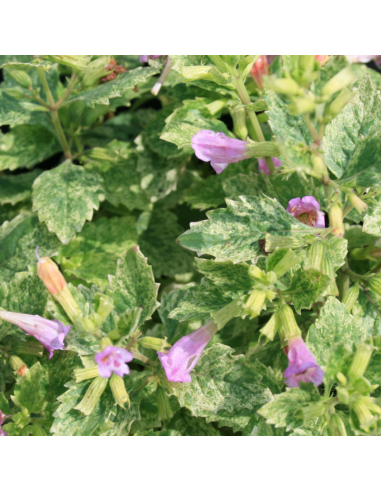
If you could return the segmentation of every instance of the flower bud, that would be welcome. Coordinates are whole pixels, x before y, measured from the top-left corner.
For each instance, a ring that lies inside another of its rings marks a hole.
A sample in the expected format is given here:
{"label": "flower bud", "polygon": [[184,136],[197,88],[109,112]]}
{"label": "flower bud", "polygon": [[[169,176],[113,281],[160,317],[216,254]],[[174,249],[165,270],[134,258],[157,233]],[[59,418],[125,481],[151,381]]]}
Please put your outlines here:
{"label": "flower bud", "polygon": [[308,94],[307,96],[299,97],[295,98],[290,106],[290,112],[295,115],[303,114],[308,114],[312,112],[316,108],[316,104],[314,95],[312,94]]}
{"label": "flower bud", "polygon": [[159,386],[158,386],[156,394],[158,407],[158,417],[161,422],[164,422],[168,420],[173,419],[172,418],[174,414],[170,404],[169,398],[167,393],[163,387]]}
{"label": "flower bud", "polygon": [[39,259],[37,267],[37,271],[38,275],[51,295],[54,296],[60,293],[67,285],[65,280],[57,265],[49,258],[37,258]]}
{"label": "flower bud", "polygon": [[260,281],[261,282],[268,284],[268,278],[265,272],[263,271],[258,267],[254,265],[253,265],[249,267],[249,275],[253,278]]}
{"label": "flower bud", "polygon": [[248,300],[243,307],[246,313],[246,314],[250,315],[250,319],[254,319],[260,315],[266,304],[266,292],[262,291],[254,291],[250,296]]}
{"label": "flower bud", "polygon": [[341,238],[344,236],[345,232],[343,220],[343,213],[342,208],[339,204],[335,203],[331,208],[329,213],[330,221],[330,226],[332,229],[332,233],[337,237]]}
{"label": "flower bud", "polygon": [[369,289],[376,294],[381,297],[381,278],[379,277],[375,277],[369,280]]}
{"label": "flower bud", "polygon": [[347,308],[350,313],[351,313],[359,297],[360,291],[359,285],[357,284],[356,284],[350,288],[346,293],[344,297],[342,302]]}
{"label": "flower bud", "polygon": [[379,415],[381,414],[381,408],[376,405],[374,398],[366,397],[362,396],[355,401],[352,408],[356,415],[358,419],[361,429],[365,432],[370,432],[372,428],[375,428],[377,424],[377,420],[373,414],[375,413]]}
{"label": "flower bud", "polygon": [[363,377],[366,371],[371,359],[372,355],[374,351],[374,347],[365,343],[361,343],[358,348],[354,357],[354,359],[348,373],[348,376],[351,381],[354,382]]}
{"label": "flower bud", "polygon": [[354,194],[350,194],[348,197],[352,204],[360,214],[364,214],[368,209],[368,205],[356,195]]}
{"label": "flower bud", "polygon": [[275,338],[279,329],[278,318],[275,314],[274,314],[269,321],[265,326],[265,327],[260,330],[261,334],[261,336],[265,336],[268,340],[269,341],[274,341]]}
{"label": "flower bud", "polygon": [[336,414],[335,414],[331,416],[329,427],[330,429],[331,436],[336,437],[346,437],[347,435],[346,429],[344,424],[341,418]]}
{"label": "flower bud", "polygon": [[276,313],[277,321],[279,325],[279,329],[282,345],[284,347],[288,345],[288,341],[292,339],[301,337],[302,333],[297,324],[295,318],[292,308],[285,304],[283,304]]}
{"label": "flower bud", "polygon": [[145,337],[139,340],[139,345],[143,347],[144,348],[154,350],[157,352],[161,352],[165,353],[167,349],[171,349],[171,345],[167,342],[167,339],[163,340],[163,339],[154,338],[150,337]]}
{"label": "flower bud", "polygon": [[328,112],[333,116],[334,116],[338,115],[347,104],[352,100],[354,93],[345,87],[340,93],[334,100],[329,107]]}
{"label": "flower bud", "polygon": [[282,260],[277,263],[273,269],[273,271],[276,275],[278,279],[282,277],[290,270],[300,262],[300,256],[291,250],[288,250],[286,254],[282,259]]}
{"label": "flower bud", "polygon": [[73,409],[80,411],[86,416],[90,416],[95,408],[105,390],[106,390],[108,383],[108,379],[103,378],[99,377],[93,381],[80,404]]}
{"label": "flower bud", "polygon": [[321,273],[323,269],[323,261],[325,254],[325,249],[323,243],[319,240],[313,243],[309,249],[308,256],[308,269],[318,273]]}
{"label": "flower bud", "polygon": [[322,158],[320,155],[312,155],[311,160],[313,167],[313,169],[317,176],[325,182],[328,181],[329,177],[327,167]]}
{"label": "flower bud", "polygon": [[243,108],[237,108],[239,109],[235,109],[231,110],[231,113],[234,125],[234,132],[237,137],[241,140],[246,141],[246,140],[248,136],[248,131],[246,123],[246,110]]}
{"label": "flower bud", "polygon": [[16,356],[11,356],[10,359],[10,365],[13,371],[18,375],[24,378],[27,368],[26,364],[20,358]]}
{"label": "flower bud", "polygon": [[312,420],[315,420],[320,417],[326,412],[327,408],[327,403],[323,401],[321,402],[313,403],[308,405],[302,409],[296,412],[296,416],[302,419],[306,422],[308,422]]}
{"label": "flower bud", "polygon": [[326,253],[323,258],[322,267],[322,273],[330,278],[334,279],[335,277],[335,272],[332,260],[331,259]]}
{"label": "flower bud", "polygon": [[315,59],[318,61],[321,66],[325,64],[329,61],[330,57],[330,55],[314,55]]}
{"label": "flower bud", "polygon": [[304,238],[299,237],[295,236],[278,236],[267,234],[266,237],[266,241],[265,250],[269,253],[277,250],[286,248],[289,249],[298,249],[306,244]]}
{"label": "flower bud", "polygon": [[268,60],[266,55],[261,55],[256,61],[253,66],[251,70],[251,74],[259,89],[263,89],[263,76],[268,76],[270,73]]}
{"label": "flower bud", "polygon": [[30,77],[25,71],[8,68],[6,70],[7,75],[11,76],[17,83],[23,87],[27,88],[32,87],[33,83]]}
{"label": "flower bud", "polygon": [[130,399],[125,386],[124,380],[120,377],[115,374],[113,374],[110,380],[110,387],[114,397],[116,404],[125,410],[125,405],[127,402],[130,407]]}
{"label": "flower bud", "polygon": [[303,90],[301,89],[296,81],[290,78],[279,78],[272,76],[264,76],[263,79],[265,87],[279,94],[290,96],[303,95]]}
{"label": "flower bud", "polygon": [[355,82],[357,77],[349,66],[341,71],[336,75],[327,83],[323,89],[322,94],[325,96],[331,96],[348,86]]}

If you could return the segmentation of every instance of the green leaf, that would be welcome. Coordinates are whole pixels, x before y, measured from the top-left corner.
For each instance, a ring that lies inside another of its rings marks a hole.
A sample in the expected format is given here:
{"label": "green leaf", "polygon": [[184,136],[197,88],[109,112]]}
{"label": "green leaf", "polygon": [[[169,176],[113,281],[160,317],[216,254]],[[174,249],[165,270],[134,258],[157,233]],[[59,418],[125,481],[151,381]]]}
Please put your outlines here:
{"label": "green leaf", "polygon": [[[30,121],[31,117],[30,110],[23,103],[1,90],[0,91],[0,126],[7,125],[13,127],[17,125],[21,125]],[[37,105],[35,109],[38,109]]]}
{"label": "green leaf", "polygon": [[277,428],[287,428],[287,430],[296,429],[302,426],[304,422],[304,420],[297,411],[300,410],[307,404],[314,401],[309,393],[299,389],[293,389],[279,395],[276,395],[274,400],[259,410],[258,414],[266,419],[267,424],[273,425]]}
{"label": "green leaf", "polygon": [[91,60],[92,56],[86,55],[41,55],[41,57],[50,61],[53,63],[58,63],[65,66],[72,68],[77,71],[82,71],[86,69],[89,64]]}
{"label": "green leaf", "polygon": [[75,235],[82,230],[86,220],[91,221],[94,213],[99,207],[102,192],[101,181],[98,175],[86,172],[82,167],[73,165],[69,160],[53,170],[43,173],[35,182],[33,188],[33,203],[34,211],[38,212],[40,220],[46,223],[50,231],[56,233],[63,244],[68,244]]}
{"label": "green leaf", "polygon": [[0,204],[2,205],[6,204],[15,205],[30,198],[32,194],[32,185],[36,178],[41,174],[41,170],[36,170],[30,173],[25,173],[17,175],[4,175],[0,176]]}
{"label": "green leaf", "polygon": [[169,343],[171,343],[177,339],[182,329],[181,323],[173,319],[169,318],[170,313],[177,307],[185,296],[187,291],[191,286],[186,286],[184,287],[173,291],[169,293],[164,291],[161,300],[161,305],[158,311],[161,320],[165,327],[166,333]]}
{"label": "green leaf", "polygon": [[166,425],[167,432],[171,431],[176,433],[181,436],[208,437],[214,437],[221,436],[221,433],[212,425],[207,423],[205,419],[197,418],[192,417],[187,411],[182,411],[177,413],[173,419]]}
{"label": "green leaf", "polygon": [[[41,66],[45,71],[49,71],[51,66],[48,62],[39,60],[35,60],[32,62],[9,61],[2,60],[2,57],[8,57],[13,55],[0,55],[0,69],[7,68],[16,69],[14,70],[30,71]],[[20,59],[19,55],[16,56]],[[29,57],[26,54],[25,57]]]}
{"label": "green leaf", "polygon": [[292,300],[296,311],[300,314],[302,310],[309,310],[319,297],[321,295],[326,291],[329,285],[332,280],[328,276],[322,275],[318,278],[314,277],[311,272],[300,269],[294,275],[290,286],[288,290],[284,292],[285,295],[289,295]]}
{"label": "green leaf", "polygon": [[36,216],[21,214],[10,222],[5,222],[0,228],[0,282],[11,280],[17,272],[24,272],[28,270],[28,266],[36,265],[37,261],[35,254],[36,247],[40,245],[40,254],[43,256],[55,256],[58,252],[60,246],[60,242],[55,235],[50,233],[44,224],[40,224]]}
{"label": "green leaf", "polygon": [[8,416],[9,415],[11,415],[11,411],[10,409],[8,400],[5,397],[3,393],[0,393],[0,411],[4,414]]}
{"label": "green leaf", "polygon": [[125,92],[132,89],[158,73],[158,70],[154,68],[146,68],[140,67],[133,70],[121,74],[114,80],[101,84],[94,88],[82,91],[69,97],[68,103],[82,101],[89,107],[94,108],[96,104],[105,105],[109,105],[112,98],[122,97]]}
{"label": "green leaf", "polygon": [[26,408],[31,413],[40,413],[44,408],[48,400],[48,387],[47,374],[41,364],[37,363],[30,368],[26,373],[24,377],[19,379],[16,384],[14,393],[15,397],[15,403],[19,406]]}
{"label": "green leaf", "polygon": [[359,323],[355,319],[349,312],[345,305],[334,298],[330,297],[321,311],[319,317],[314,326],[311,327],[308,336],[308,344],[313,353],[316,357],[319,364],[324,365],[326,362],[329,349],[335,344],[340,342],[349,348],[357,344],[367,336],[364,327]]}
{"label": "green leaf", "polygon": [[184,229],[178,224],[176,216],[168,211],[157,209],[152,214],[148,228],[140,237],[138,243],[144,255],[148,257],[154,271],[155,277],[159,278],[163,276],[170,277],[181,274],[192,272],[194,269],[194,255],[180,247],[176,241],[179,235],[183,233]]}
{"label": "green leaf", "polygon": [[116,311],[121,314],[128,310],[139,307],[143,308],[141,321],[149,320],[159,305],[157,298],[158,286],[155,282],[151,267],[147,264],[147,259],[143,256],[138,247],[136,247],[128,252],[123,259],[118,261],[116,276],[110,279],[110,285],[106,291],[107,295],[114,299]]}
{"label": "green leaf", "polygon": [[173,143],[180,149],[185,148],[191,156],[193,152],[191,141],[195,134],[202,130],[210,130],[216,132],[222,132],[228,135],[231,135],[225,124],[217,119],[213,119],[211,114],[207,107],[208,101],[203,99],[199,99],[194,101],[183,101],[183,107],[177,109],[166,121],[166,125],[160,139]]}
{"label": "green leaf", "polygon": [[[355,90],[355,95],[352,100],[339,115],[332,122],[327,128],[323,144],[325,151],[325,159],[329,168],[338,178],[342,178],[356,153],[358,147],[367,136],[378,130],[381,122],[381,98],[379,92],[375,90],[369,76],[366,76]],[[363,163],[369,165],[373,163]]]}
{"label": "green leaf", "polygon": [[26,168],[30,169],[49,158],[60,152],[61,148],[57,140],[51,131],[42,126],[36,125],[21,125],[15,127],[8,133],[0,137],[0,171],[9,170],[13,171],[20,168]]}
{"label": "green leaf", "polygon": [[59,254],[59,260],[66,275],[73,275],[90,283],[94,283],[98,285],[108,285],[108,276],[111,275],[115,276],[117,261],[128,250],[137,245],[138,238],[136,229],[135,218],[126,216],[127,217],[115,217],[111,219],[103,218],[94,223],[89,223],[85,225],[81,233],[67,246],[62,247]]}
{"label": "green leaf", "polygon": [[377,237],[381,236],[381,197],[376,197],[374,203],[371,204],[368,212],[364,219],[363,232],[370,234]]}
{"label": "green leaf", "polygon": [[259,198],[253,197],[241,197],[237,200],[226,199],[228,209],[219,209],[208,213],[208,221],[191,224],[191,229],[179,238],[179,242],[183,247],[197,252],[199,256],[207,254],[215,257],[218,261],[229,260],[236,262],[254,260],[263,255],[258,241],[265,238],[267,232],[271,232],[280,236],[290,236],[294,234],[300,237],[300,233],[312,231],[314,230],[299,222],[294,218],[276,201],[263,195]]}
{"label": "green leaf", "polygon": [[218,286],[223,288],[223,291],[234,292],[237,296],[247,294],[250,290],[254,288],[256,282],[249,272],[250,265],[246,263],[235,264],[231,261],[225,262],[218,262],[210,260],[205,260],[197,259],[196,262],[198,271],[204,275],[208,279]]}
{"label": "green leaf", "polygon": [[205,418],[208,423],[217,421],[220,427],[231,427],[236,431],[244,429],[259,407],[271,400],[272,395],[269,389],[262,383],[263,375],[245,364],[245,360],[243,356],[234,357],[232,348],[217,344],[204,352],[192,376],[193,383],[181,385],[175,392],[181,406],[189,409],[194,417]]}

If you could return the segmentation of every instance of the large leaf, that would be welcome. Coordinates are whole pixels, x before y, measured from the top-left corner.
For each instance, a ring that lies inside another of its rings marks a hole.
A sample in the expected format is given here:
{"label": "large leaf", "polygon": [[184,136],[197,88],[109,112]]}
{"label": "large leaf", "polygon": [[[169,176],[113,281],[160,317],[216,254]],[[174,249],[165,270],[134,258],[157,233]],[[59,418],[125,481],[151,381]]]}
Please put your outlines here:
{"label": "large leaf", "polygon": [[67,161],[56,169],[43,173],[35,182],[33,188],[33,203],[34,209],[39,215],[40,220],[46,223],[50,231],[55,233],[64,244],[68,244],[75,235],[82,230],[86,220],[91,221],[95,210],[99,209],[100,199],[102,195],[101,181],[98,175],[87,172],[82,168]]}
{"label": "large leaf", "polygon": [[96,222],[86,224],[81,233],[67,246],[62,247],[60,251],[60,261],[66,274],[75,276],[88,282],[100,285],[108,285],[108,275],[116,275],[117,260],[122,257],[124,253],[136,245],[138,240],[135,221],[135,217],[115,217],[111,219],[103,218]]}
{"label": "large leaf", "polygon": [[236,262],[257,259],[261,254],[261,248],[258,241],[264,239],[267,233],[271,232],[278,236],[290,236],[295,235],[299,237],[301,233],[308,234],[312,229],[302,224],[292,217],[277,201],[265,196],[257,197],[241,197],[237,200],[226,200],[228,209],[219,209],[208,213],[209,220],[191,225],[191,229],[179,238],[180,245],[197,252],[199,256],[207,254],[216,257],[218,261],[229,260]]}
{"label": "large leaf", "polygon": [[35,106],[29,103],[29,105],[22,102],[14,98],[5,92],[0,90],[0,126],[7,125],[13,127],[17,125],[21,125],[30,121],[31,117],[31,110],[34,109],[38,110],[41,108],[39,106]]}
{"label": "large leaf", "polygon": [[142,307],[143,311],[141,319],[142,322],[150,318],[159,305],[157,299],[158,286],[155,282],[151,267],[147,264],[147,259],[143,256],[138,247],[129,251],[122,260],[118,261],[116,276],[110,278],[110,285],[107,289],[107,294],[114,299],[116,312],[122,314],[131,309]]}
{"label": "large leaf", "polygon": [[37,261],[35,254],[36,247],[40,245],[40,255],[52,257],[57,254],[60,246],[60,242],[55,235],[49,232],[44,224],[40,224],[36,216],[20,215],[10,222],[5,222],[0,229],[0,283],[3,281],[9,281],[18,272],[23,272],[27,271],[29,265],[35,265]]}
{"label": "large leaf", "polygon": [[15,387],[15,394],[17,405],[26,408],[31,413],[40,413],[46,404],[48,397],[48,385],[47,374],[43,367],[38,362],[27,371],[24,377],[19,379]]}
{"label": "large leaf", "polygon": [[30,198],[32,194],[32,185],[36,178],[41,174],[41,170],[36,170],[30,173],[25,173],[17,175],[4,175],[0,176],[0,204],[2,205],[6,204],[15,205]]}
{"label": "large leaf", "polygon": [[132,89],[158,73],[157,69],[140,67],[133,70],[120,74],[115,80],[99,85],[96,87],[91,89],[85,90],[71,96],[68,101],[70,103],[82,101],[89,107],[93,108],[97,104],[104,105],[108,105],[113,98],[122,97],[125,92]]}
{"label": "large leaf", "polygon": [[29,169],[60,152],[61,148],[57,140],[51,131],[42,126],[34,125],[21,125],[15,127],[12,131],[0,137],[0,171],[8,170],[12,171],[21,168],[27,168]]}
{"label": "large leaf", "polygon": [[363,228],[363,232],[379,237],[381,236],[381,201],[380,197],[376,198],[374,203],[371,204],[369,211],[365,217],[364,222]]}
{"label": "large leaf", "polygon": [[250,419],[261,406],[271,400],[272,396],[271,392],[263,382],[263,374],[246,365],[243,356],[235,357],[231,348],[219,344],[215,344],[203,354],[192,376],[192,383],[181,385],[176,391],[176,395],[179,399],[180,405],[190,410],[193,416],[205,418],[207,422],[218,422],[220,427],[231,427],[236,431],[244,429]]}
{"label": "large leaf", "polygon": [[375,90],[369,76],[367,76],[362,81],[357,89],[355,89],[355,96],[340,114],[327,128],[323,144],[325,149],[325,156],[326,162],[330,170],[339,178],[343,176],[360,142],[375,130],[379,129],[381,121],[381,98],[379,92]]}

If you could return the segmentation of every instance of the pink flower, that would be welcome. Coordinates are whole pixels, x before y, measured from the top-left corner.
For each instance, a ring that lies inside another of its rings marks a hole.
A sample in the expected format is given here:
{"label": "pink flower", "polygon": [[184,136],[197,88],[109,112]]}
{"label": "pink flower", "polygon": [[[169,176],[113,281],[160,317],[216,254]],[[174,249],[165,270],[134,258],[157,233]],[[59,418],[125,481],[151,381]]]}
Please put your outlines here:
{"label": "pink flower", "polygon": [[[260,172],[264,172],[266,175],[270,175],[270,171],[269,170],[265,159],[258,159],[259,165],[259,170]],[[283,166],[283,162],[276,158],[272,158],[275,168],[278,168]]]}
{"label": "pink flower", "polygon": [[322,383],[324,378],[324,372],[317,363],[315,358],[309,350],[301,337],[290,339],[289,344],[285,351],[288,356],[289,362],[288,368],[283,375],[287,379],[286,383],[288,387],[293,388],[299,387],[299,382],[312,383],[319,387]]}
{"label": "pink flower", "polygon": [[218,133],[208,130],[202,130],[192,137],[192,146],[198,158],[205,162],[210,162],[212,166],[219,175],[227,168],[229,164],[238,162],[250,158],[247,154],[248,149],[246,142],[228,137],[223,133]]}
{"label": "pink flower", "polygon": [[352,63],[367,63],[380,56],[381,56],[381,55],[345,55],[348,60]]}
{"label": "pink flower", "polygon": [[6,415],[1,412],[1,409],[0,411],[0,437],[4,437],[8,436],[8,433],[4,432],[6,431],[3,431],[1,426],[3,425],[7,417]]}
{"label": "pink flower", "polygon": [[307,196],[302,199],[298,198],[292,199],[289,203],[287,211],[301,222],[312,227],[319,228],[326,228],[325,218],[325,214],[321,212],[321,208],[319,203],[313,196]]}
{"label": "pink flower", "polygon": [[53,356],[55,350],[64,350],[64,340],[71,328],[70,326],[65,326],[60,322],[56,320],[52,321],[37,316],[13,313],[0,310],[0,318],[17,326],[29,335],[37,339],[48,351],[50,355],[50,360]]}
{"label": "pink flower", "polygon": [[101,377],[106,378],[110,378],[113,372],[117,375],[122,378],[130,373],[129,367],[126,364],[133,361],[133,355],[125,349],[113,346],[108,346],[104,351],[100,353],[95,356],[95,361],[98,365],[99,372]]}
{"label": "pink flower", "polygon": [[175,382],[189,383],[193,381],[190,374],[196,366],[201,356],[203,351],[210,342],[219,329],[212,321],[200,329],[188,336],[181,338],[172,348],[168,354],[158,353],[159,358],[163,365],[168,381]]}
{"label": "pink flower", "polygon": [[141,55],[140,60],[141,63],[147,63],[149,59],[155,59],[164,55]]}

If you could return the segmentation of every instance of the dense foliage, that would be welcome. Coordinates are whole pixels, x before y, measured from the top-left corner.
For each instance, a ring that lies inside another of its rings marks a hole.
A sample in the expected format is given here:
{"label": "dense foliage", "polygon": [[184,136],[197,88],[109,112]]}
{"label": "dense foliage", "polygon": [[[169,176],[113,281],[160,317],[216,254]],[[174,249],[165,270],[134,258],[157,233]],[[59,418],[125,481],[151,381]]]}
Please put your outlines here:
{"label": "dense foliage", "polygon": [[19,436],[212,436],[231,435],[260,436],[381,435],[381,275],[381,77],[376,62],[362,64],[379,55],[363,55],[365,60],[336,55],[170,55],[77,55],[0,55],[0,318],[0,435]]}

